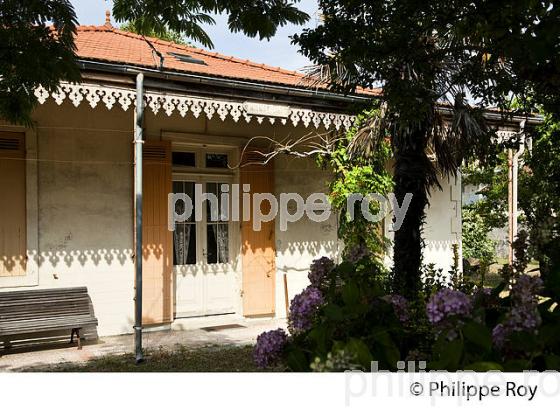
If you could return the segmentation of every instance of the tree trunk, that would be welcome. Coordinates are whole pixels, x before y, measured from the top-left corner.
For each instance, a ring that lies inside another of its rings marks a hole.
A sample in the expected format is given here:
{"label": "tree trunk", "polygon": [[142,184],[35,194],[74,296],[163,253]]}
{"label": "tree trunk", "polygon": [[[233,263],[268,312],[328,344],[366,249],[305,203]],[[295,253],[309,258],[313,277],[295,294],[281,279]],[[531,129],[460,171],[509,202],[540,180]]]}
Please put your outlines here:
{"label": "tree trunk", "polygon": [[422,235],[428,201],[428,194],[433,168],[426,154],[427,135],[426,128],[412,132],[405,136],[396,136],[393,142],[395,161],[394,174],[395,194],[400,207],[407,193],[413,194],[411,202],[400,229],[395,232],[394,243],[393,291],[410,299],[416,298],[421,288],[421,274],[423,243]]}

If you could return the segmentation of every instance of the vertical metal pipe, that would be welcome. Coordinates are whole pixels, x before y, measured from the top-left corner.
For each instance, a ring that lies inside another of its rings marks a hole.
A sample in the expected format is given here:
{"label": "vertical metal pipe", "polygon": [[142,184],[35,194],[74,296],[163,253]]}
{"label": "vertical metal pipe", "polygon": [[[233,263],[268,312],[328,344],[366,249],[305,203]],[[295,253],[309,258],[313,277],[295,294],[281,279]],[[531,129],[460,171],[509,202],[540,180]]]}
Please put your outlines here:
{"label": "vertical metal pipe", "polygon": [[509,193],[508,198],[509,220],[509,263],[512,264],[515,260],[515,256],[513,247],[513,243],[516,239],[518,234],[518,177],[519,161],[525,151],[525,119],[520,123],[519,142],[519,148],[514,154],[512,149],[508,149],[508,157],[509,181],[508,188]]}
{"label": "vertical metal pipe", "polygon": [[135,315],[135,323],[134,327],[135,341],[135,353],[136,363],[140,363],[144,360],[142,348],[142,244],[142,183],[143,179],[142,175],[143,135],[143,127],[144,103],[143,99],[144,89],[143,85],[144,77],[142,73],[139,73],[136,78],[136,109],[135,113],[134,146],[135,157],[134,166],[134,187],[135,209]]}
{"label": "vertical metal pipe", "polygon": [[513,150],[508,148],[508,238],[509,250],[508,261],[511,266],[514,260],[513,243],[514,239],[513,232]]}
{"label": "vertical metal pipe", "polygon": [[[523,120],[520,125],[519,142],[519,148],[513,156],[512,177],[512,236],[513,240],[516,240],[518,235],[518,178],[519,162],[521,158],[525,151],[525,120]],[[512,260],[515,261],[515,255],[512,250]]]}

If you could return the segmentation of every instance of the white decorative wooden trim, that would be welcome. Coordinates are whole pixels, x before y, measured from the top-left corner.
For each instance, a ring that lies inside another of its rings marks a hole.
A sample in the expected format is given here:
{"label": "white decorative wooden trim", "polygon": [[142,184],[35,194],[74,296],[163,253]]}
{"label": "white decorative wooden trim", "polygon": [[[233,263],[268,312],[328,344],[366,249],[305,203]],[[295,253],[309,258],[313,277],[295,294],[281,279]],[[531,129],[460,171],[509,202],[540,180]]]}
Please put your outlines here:
{"label": "white decorative wooden trim", "polygon": [[[356,117],[351,115],[316,111],[295,107],[289,107],[289,114],[285,119],[274,116],[254,116],[247,113],[244,102],[194,97],[175,94],[160,93],[149,91],[145,95],[146,106],[156,115],[163,113],[169,117],[176,112],[184,118],[189,112],[197,119],[202,115],[209,119],[218,118],[222,121],[231,118],[235,123],[242,119],[248,123],[254,120],[261,124],[266,119],[272,125],[277,124],[297,126],[301,124],[306,128],[313,127],[317,129],[348,129],[354,124]],[[76,107],[83,103],[87,103],[92,109],[102,104],[110,111],[116,105],[126,112],[131,106],[135,106],[135,90],[95,84],[76,84],[62,83],[57,91],[49,93],[44,87],[39,87],[34,91],[39,104],[45,104],[50,97],[60,106],[67,99]]]}

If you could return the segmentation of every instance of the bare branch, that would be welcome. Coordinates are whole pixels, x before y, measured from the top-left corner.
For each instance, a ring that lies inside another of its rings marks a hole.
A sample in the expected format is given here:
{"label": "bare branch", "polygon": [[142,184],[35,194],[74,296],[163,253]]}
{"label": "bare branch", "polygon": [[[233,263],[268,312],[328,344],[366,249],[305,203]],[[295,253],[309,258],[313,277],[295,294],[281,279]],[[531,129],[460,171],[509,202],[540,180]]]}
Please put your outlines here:
{"label": "bare branch", "polygon": [[[323,133],[311,132],[300,137],[295,138],[290,135],[280,141],[267,136],[255,136],[249,139],[243,147],[241,151],[240,161],[237,165],[229,167],[233,169],[244,167],[251,165],[266,165],[273,159],[279,155],[288,155],[300,158],[307,158],[319,155],[331,155],[335,150],[339,142],[345,140],[344,134],[330,131]],[[252,153],[263,159],[258,161],[253,160],[244,162],[244,158],[250,157]]]}

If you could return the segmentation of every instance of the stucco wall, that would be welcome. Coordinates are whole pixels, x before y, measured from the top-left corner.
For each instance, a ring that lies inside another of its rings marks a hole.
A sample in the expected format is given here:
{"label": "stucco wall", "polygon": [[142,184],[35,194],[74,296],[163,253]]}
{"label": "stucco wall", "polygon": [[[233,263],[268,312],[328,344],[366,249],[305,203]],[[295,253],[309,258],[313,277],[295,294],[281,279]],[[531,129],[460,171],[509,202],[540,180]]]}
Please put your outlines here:
{"label": "stucco wall", "polygon": [[[424,232],[426,240],[426,248],[424,254],[424,263],[434,263],[437,268],[441,268],[444,272],[448,272],[452,266],[453,262],[453,245],[461,243],[461,177],[459,173],[458,177],[440,178],[440,183],[443,190],[433,189],[429,199],[430,205],[427,211],[426,225]],[[461,270],[461,250],[459,247],[459,266]]]}
{"label": "stucco wall", "polygon": [[[444,273],[448,273],[453,265],[453,244],[459,244],[459,269],[462,269],[461,231],[461,175],[459,174],[455,177],[440,177],[439,181],[442,189],[433,188],[430,194],[429,201],[430,205],[426,209],[426,222],[424,228],[424,234],[425,247],[423,257],[423,264],[434,264],[437,269],[442,269]],[[386,236],[393,241],[394,235],[389,229],[390,224],[386,224]],[[389,250],[386,260],[386,265],[391,266],[392,249]]]}
{"label": "stucco wall", "polygon": [[[53,104],[38,108],[35,117],[36,154],[28,152],[28,160],[36,166],[36,185],[27,183],[28,202],[37,202],[37,220],[28,220],[28,232],[37,234],[38,250],[33,250],[32,262],[37,264],[38,274],[34,288],[87,286],[99,322],[98,335],[128,333],[132,331],[133,307],[132,214],[132,175],[131,114],[99,108],[94,111],[85,106],[77,108],[65,103],[60,107]],[[1,290],[20,289],[15,282],[12,287],[3,286]]]}
{"label": "stucco wall", "polygon": [[[276,284],[276,312],[278,317],[286,317],[284,275],[286,273],[289,301],[310,283],[307,278],[310,264],[313,260],[323,256],[336,258],[342,246],[337,241],[337,216],[333,212],[326,222],[313,222],[306,215],[298,222],[288,223],[286,231],[281,231],[279,220],[276,220],[276,263],[277,267]],[[285,156],[278,158],[275,164],[275,173],[276,195],[283,193],[299,193],[306,201],[310,194],[318,192],[328,192],[329,173],[319,169],[312,160]],[[293,214],[295,205],[292,201],[288,206],[288,211]]]}

